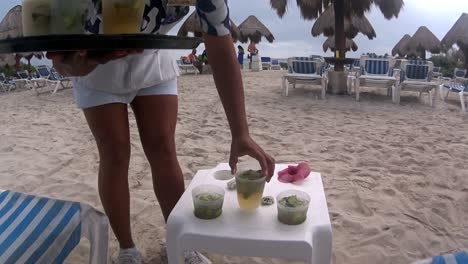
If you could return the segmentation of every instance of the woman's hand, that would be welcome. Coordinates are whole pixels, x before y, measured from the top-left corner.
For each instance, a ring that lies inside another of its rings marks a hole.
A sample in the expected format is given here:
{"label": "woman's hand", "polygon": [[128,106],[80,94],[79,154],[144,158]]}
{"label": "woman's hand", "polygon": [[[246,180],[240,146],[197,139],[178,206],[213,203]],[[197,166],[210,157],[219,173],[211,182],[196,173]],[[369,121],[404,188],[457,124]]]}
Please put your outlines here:
{"label": "woman's hand", "polygon": [[244,136],[242,137],[233,138],[230,157],[229,164],[231,168],[231,173],[234,174],[237,172],[237,168],[238,158],[247,155],[257,160],[260,164],[262,170],[262,174],[266,179],[268,183],[274,174],[275,166],[275,160],[269,155],[249,136]]}
{"label": "woman's hand", "polygon": [[61,75],[69,77],[78,77],[85,76],[92,72],[100,64],[105,64],[113,60],[119,59],[127,56],[131,54],[137,54],[143,52],[140,50],[119,50],[115,51],[107,51],[101,52],[91,51],[93,52],[85,51],[61,52],[48,52],[46,56],[49,59],[53,61],[53,66]]}

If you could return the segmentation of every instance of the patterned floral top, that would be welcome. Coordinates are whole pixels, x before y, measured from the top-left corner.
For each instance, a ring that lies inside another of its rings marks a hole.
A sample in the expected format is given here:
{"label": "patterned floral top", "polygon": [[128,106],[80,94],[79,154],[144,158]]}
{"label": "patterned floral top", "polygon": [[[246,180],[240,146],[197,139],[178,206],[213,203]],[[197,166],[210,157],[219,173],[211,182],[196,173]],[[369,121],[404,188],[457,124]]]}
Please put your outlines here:
{"label": "patterned floral top", "polygon": [[[189,7],[167,6],[167,0],[145,0],[146,4],[144,12],[143,22],[141,32],[149,34],[166,34],[184,17],[189,13]],[[230,34],[229,11],[227,4],[227,0],[197,0],[196,8],[200,18],[200,22],[205,33],[212,35],[221,36]],[[102,7],[101,0],[92,0],[94,11],[88,21],[86,26],[88,31],[96,34],[101,32],[102,16]]]}

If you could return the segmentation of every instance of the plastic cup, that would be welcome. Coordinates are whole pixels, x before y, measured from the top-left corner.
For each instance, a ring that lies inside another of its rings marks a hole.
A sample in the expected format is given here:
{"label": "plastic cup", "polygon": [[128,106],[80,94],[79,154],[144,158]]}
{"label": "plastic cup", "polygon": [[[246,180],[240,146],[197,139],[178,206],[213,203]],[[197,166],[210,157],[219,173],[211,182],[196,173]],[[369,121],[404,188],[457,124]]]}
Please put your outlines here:
{"label": "plastic cup", "polygon": [[86,22],[88,15],[88,0],[52,0],[51,5],[51,34],[81,34],[85,33]]}
{"label": "plastic cup", "polygon": [[282,223],[288,225],[297,225],[301,224],[306,221],[308,209],[309,209],[310,197],[307,193],[301,191],[293,190],[289,190],[281,193],[277,196],[278,220]]}
{"label": "plastic cup", "polygon": [[192,195],[194,206],[194,215],[198,218],[206,220],[218,218],[222,214],[222,210],[224,199],[225,191],[221,187],[214,185],[201,185],[196,187],[192,191]]}
{"label": "plastic cup", "polygon": [[257,209],[261,204],[261,202],[264,190],[266,179],[265,177],[261,176],[261,171],[258,166],[258,164],[250,163],[242,164],[238,167],[238,172],[236,175],[236,185],[239,207],[244,210],[252,211]]}
{"label": "plastic cup", "polygon": [[48,35],[50,34],[51,16],[51,0],[22,0],[22,18],[23,32],[23,36],[33,36]]}
{"label": "plastic cup", "polygon": [[140,33],[145,4],[145,0],[102,0],[103,14],[103,28],[104,34],[131,34]]}

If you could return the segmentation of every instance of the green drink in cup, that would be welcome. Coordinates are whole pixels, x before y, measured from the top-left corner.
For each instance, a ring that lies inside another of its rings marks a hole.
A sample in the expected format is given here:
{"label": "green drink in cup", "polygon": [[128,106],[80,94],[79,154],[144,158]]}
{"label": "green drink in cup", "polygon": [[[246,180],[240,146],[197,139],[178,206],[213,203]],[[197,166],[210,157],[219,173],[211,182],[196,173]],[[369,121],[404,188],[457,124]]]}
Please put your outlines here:
{"label": "green drink in cup", "polygon": [[103,14],[103,20],[104,34],[131,34],[140,33],[140,32],[145,5],[145,0],[102,0]]}
{"label": "green drink in cup", "polygon": [[81,34],[85,33],[85,29],[88,12],[88,0],[52,0],[51,5],[51,34]]}
{"label": "green drink in cup", "polygon": [[307,193],[301,191],[293,190],[281,192],[277,197],[278,215],[278,220],[282,223],[288,225],[297,225],[301,224],[306,221],[308,209],[309,209],[310,197]]}
{"label": "green drink in cup", "polygon": [[51,16],[51,0],[22,0],[22,14],[23,36],[37,36],[46,35],[50,34]]}
{"label": "green drink in cup", "polygon": [[192,195],[194,206],[194,215],[198,218],[206,220],[214,219],[218,217],[222,214],[222,209],[224,200],[224,196],[225,192],[221,187],[214,185],[202,185],[195,187],[192,191]]}
{"label": "green drink in cup", "polygon": [[262,173],[258,166],[248,163],[239,166],[239,171],[236,176],[236,185],[239,207],[244,210],[250,210],[248,211],[256,210],[260,206],[262,198],[266,180],[266,178],[262,176]]}

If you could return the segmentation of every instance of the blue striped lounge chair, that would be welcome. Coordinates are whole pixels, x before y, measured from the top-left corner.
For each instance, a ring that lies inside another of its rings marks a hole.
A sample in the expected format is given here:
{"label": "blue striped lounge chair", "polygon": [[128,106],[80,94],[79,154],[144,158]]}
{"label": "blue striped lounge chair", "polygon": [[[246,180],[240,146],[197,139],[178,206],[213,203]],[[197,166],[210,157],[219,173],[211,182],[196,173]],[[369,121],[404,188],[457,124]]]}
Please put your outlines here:
{"label": "blue striped lounge chair", "polygon": [[354,84],[354,88],[356,95],[356,100],[359,101],[360,99],[360,87],[387,88],[387,95],[390,95],[394,86],[396,85],[397,79],[394,75],[394,67],[396,62],[394,58],[389,56],[363,55],[360,59],[360,65],[361,69],[356,78]]}
{"label": "blue striped lounge chair", "polygon": [[288,96],[289,84],[292,84],[294,89],[297,84],[304,84],[321,85],[321,98],[324,99],[325,97],[327,82],[326,78],[324,74],[324,69],[322,61],[315,58],[307,57],[293,57],[288,59],[288,73],[283,76],[282,80],[283,88],[285,96]]}
{"label": "blue striped lounge chair", "polygon": [[413,264],[467,264],[468,262],[468,249],[466,249],[460,251],[448,254],[437,256],[427,259],[414,262]]}
{"label": "blue striped lounge chair", "polygon": [[281,66],[279,60],[277,59],[272,59],[271,66],[271,70],[281,70]]}
{"label": "blue striped lounge chair", "polygon": [[29,73],[27,70],[23,70],[25,71],[18,71],[17,74],[18,79],[12,80],[12,81],[16,87],[17,88],[21,88],[32,89],[34,85],[32,81],[31,80]]}
{"label": "blue striped lounge chair", "polygon": [[465,69],[456,68],[454,69],[454,73],[453,80],[456,82],[464,82],[468,81],[468,78],[464,76],[468,75],[467,74],[467,70]]}
{"label": "blue striped lounge chair", "polygon": [[394,99],[397,104],[400,102],[400,95],[402,91],[408,91],[419,92],[419,97],[421,97],[423,93],[427,93],[429,97],[429,101],[431,106],[433,106],[434,94],[435,89],[440,86],[437,82],[432,82],[432,77],[433,63],[429,61],[417,60],[403,60],[401,66],[400,79],[400,83],[393,90]]}
{"label": "blue striped lounge chair", "polygon": [[9,92],[16,87],[15,86],[15,85],[7,80],[7,79],[4,73],[0,73],[0,87],[3,91],[4,92]]}
{"label": "blue striped lounge chair", "polygon": [[[63,89],[71,87],[71,80],[67,78],[64,78],[57,73],[56,71],[49,67],[45,65],[41,65],[36,68],[39,76],[38,78],[32,79],[37,84],[33,87],[37,94],[39,94],[39,90],[49,86],[49,84],[53,85],[53,88],[52,93],[55,94],[61,86]],[[64,85],[67,84],[69,85]]]}
{"label": "blue striped lounge chair", "polygon": [[[440,86],[440,93],[444,102],[448,97],[450,93],[450,92],[454,92],[458,93],[460,101],[461,106],[461,110],[464,114],[465,113],[467,108],[465,101],[465,97],[468,97],[468,81],[463,84],[453,82],[447,83],[449,84],[444,84]],[[445,88],[447,92],[445,96],[442,95],[444,91]]]}
{"label": "blue striped lounge chair", "polygon": [[28,264],[33,264],[63,263],[68,256],[79,243],[82,237],[86,237],[89,241],[91,246],[89,264],[106,264],[108,260],[108,220],[103,214],[84,204],[41,197],[10,191],[0,191],[0,263],[9,264],[21,263]]}
{"label": "blue striped lounge chair", "polygon": [[261,57],[262,69],[263,70],[271,70],[272,62],[272,61],[271,57]]}
{"label": "blue striped lounge chair", "polygon": [[441,78],[442,76],[441,67],[434,67],[433,70],[433,78]]}
{"label": "blue striped lounge chair", "polygon": [[186,63],[181,59],[182,60],[177,60],[177,63],[179,70],[184,72],[185,74],[192,73],[195,75],[198,75],[199,71],[198,70],[193,64],[194,63]]}

